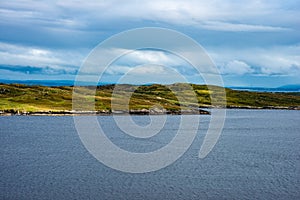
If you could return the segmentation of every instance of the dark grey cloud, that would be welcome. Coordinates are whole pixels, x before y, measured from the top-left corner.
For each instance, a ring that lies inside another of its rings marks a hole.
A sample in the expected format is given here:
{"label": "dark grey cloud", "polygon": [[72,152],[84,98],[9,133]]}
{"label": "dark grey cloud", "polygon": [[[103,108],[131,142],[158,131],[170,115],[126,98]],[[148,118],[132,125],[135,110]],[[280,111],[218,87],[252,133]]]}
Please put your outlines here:
{"label": "dark grey cloud", "polygon": [[75,75],[77,74],[77,70],[70,70],[70,68],[55,68],[48,66],[43,67],[29,66],[11,65],[0,65],[0,70],[4,70],[12,72],[17,72],[29,75],[35,74],[44,75]]}

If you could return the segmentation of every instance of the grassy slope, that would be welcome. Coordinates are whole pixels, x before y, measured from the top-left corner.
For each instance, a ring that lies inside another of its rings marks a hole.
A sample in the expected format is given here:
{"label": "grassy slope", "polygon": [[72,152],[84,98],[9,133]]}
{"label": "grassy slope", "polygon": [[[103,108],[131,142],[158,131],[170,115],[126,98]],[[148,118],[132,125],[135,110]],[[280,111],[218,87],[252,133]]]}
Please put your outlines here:
{"label": "grassy slope", "polygon": [[[183,107],[210,106],[210,94],[216,95],[216,92],[208,91],[207,86],[191,84],[197,96],[199,104],[191,103],[192,94],[189,89],[190,85],[180,84],[174,84],[167,87],[162,85],[156,85],[144,86],[137,86],[125,85],[117,86],[122,88],[120,93],[116,94],[115,98],[116,102],[120,102],[120,109],[124,109],[122,105],[124,101],[124,96],[128,96],[130,91],[134,91],[134,92],[130,100],[130,109],[147,109],[159,105],[168,110],[179,110],[180,105],[173,91],[177,91],[184,96],[184,99],[180,101]],[[31,86],[16,84],[0,84],[0,110],[39,111],[53,111],[72,110],[72,87],[57,87]],[[300,93],[269,93],[257,92],[237,91],[229,89],[226,89],[226,94],[227,106],[236,106],[265,107],[269,106],[280,107],[300,107]],[[91,93],[91,89],[82,87],[77,95],[78,97],[91,102],[95,102],[95,106],[96,110],[110,110],[111,98],[111,94],[114,86],[110,85],[97,87],[95,98]]]}

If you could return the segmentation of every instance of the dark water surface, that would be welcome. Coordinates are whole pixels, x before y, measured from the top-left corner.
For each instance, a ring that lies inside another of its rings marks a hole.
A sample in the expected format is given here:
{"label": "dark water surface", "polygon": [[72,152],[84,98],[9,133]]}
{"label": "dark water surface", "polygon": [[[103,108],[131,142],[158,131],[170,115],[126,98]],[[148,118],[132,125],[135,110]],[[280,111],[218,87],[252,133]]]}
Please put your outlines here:
{"label": "dark water surface", "polygon": [[[120,172],[105,166],[95,159],[83,146],[76,131],[72,117],[28,116],[20,116],[0,117],[0,147],[1,151],[0,182],[0,199],[300,199],[300,111],[272,110],[228,110],[225,126],[218,142],[211,153],[204,159],[198,159],[198,153],[211,116],[201,116],[201,122],[199,132],[191,147],[182,157],[173,164],[165,168],[155,172],[140,174],[133,174]],[[163,146],[169,142],[177,131],[179,116],[169,116],[164,130],[156,136],[148,139],[139,139],[123,134],[115,125],[111,116],[100,116],[99,121],[111,140],[122,148],[138,152],[152,151]],[[134,120],[140,124],[147,124],[150,119],[146,116],[135,116]]]}

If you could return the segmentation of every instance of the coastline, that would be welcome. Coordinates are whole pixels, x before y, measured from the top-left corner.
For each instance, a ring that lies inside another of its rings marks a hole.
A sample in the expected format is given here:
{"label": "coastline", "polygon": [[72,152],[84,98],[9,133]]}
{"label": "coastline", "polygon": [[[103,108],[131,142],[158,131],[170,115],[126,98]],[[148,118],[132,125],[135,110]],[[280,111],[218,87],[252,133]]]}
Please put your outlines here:
{"label": "coastline", "polygon": [[72,110],[54,111],[56,110],[50,111],[32,111],[26,112],[28,111],[8,110],[0,111],[0,116],[83,116],[96,115],[100,116],[121,115],[210,115],[210,111],[204,110],[205,109],[227,109],[250,110],[300,110],[299,106],[290,107],[276,106],[255,107],[251,106],[227,106],[226,108],[222,108],[218,107],[219,108],[212,107],[206,106],[208,107],[202,107],[197,110],[181,110],[177,111],[149,110],[145,109],[125,111],[121,110],[111,111],[107,110],[95,111],[76,111]]}
{"label": "coastline", "polygon": [[142,109],[140,110],[135,110],[125,111],[121,110],[111,111],[106,110],[96,111],[76,111],[72,110],[56,111],[39,111],[27,112],[11,110],[0,111],[0,116],[78,116],[97,115],[101,116],[118,115],[200,115],[210,115],[210,112],[202,109],[196,110],[168,111],[158,110],[160,111],[154,110],[150,110]]}

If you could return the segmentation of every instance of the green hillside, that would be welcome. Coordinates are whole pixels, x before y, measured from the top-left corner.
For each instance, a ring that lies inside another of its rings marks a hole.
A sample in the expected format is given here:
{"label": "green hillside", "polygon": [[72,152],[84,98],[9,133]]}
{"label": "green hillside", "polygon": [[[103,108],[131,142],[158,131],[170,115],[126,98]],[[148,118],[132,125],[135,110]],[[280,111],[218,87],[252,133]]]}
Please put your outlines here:
{"label": "green hillside", "polygon": [[[218,96],[218,92],[221,88],[214,86],[214,90],[209,91],[205,85],[185,84],[174,84],[166,86],[164,85],[154,84],[145,86],[121,85],[117,85],[122,89],[114,97],[115,102],[120,103],[120,110],[125,109],[123,105],[126,98],[130,96],[130,91],[134,91],[130,97],[129,110],[146,110],[158,106],[168,111],[178,111],[180,108],[185,109],[211,106],[210,95]],[[17,84],[0,84],[0,109],[1,113],[16,112],[20,112],[65,111],[72,110],[72,97],[73,87],[65,86],[58,87],[32,86]],[[267,108],[296,109],[300,109],[300,93],[274,93],[258,92],[238,91],[225,88],[226,94],[227,107],[232,108]],[[112,92],[115,86],[113,85],[106,85],[104,86],[98,86],[95,93],[95,88],[89,87],[79,87],[75,95],[84,102],[95,102],[95,110],[103,112],[111,112],[111,104]],[[179,101],[175,93],[177,93],[184,98]],[[196,95],[198,103],[191,100]],[[190,91],[191,86],[195,93]],[[82,107],[82,110],[91,109]]]}

